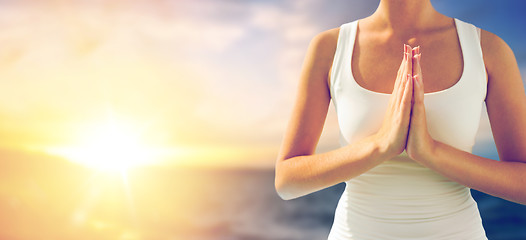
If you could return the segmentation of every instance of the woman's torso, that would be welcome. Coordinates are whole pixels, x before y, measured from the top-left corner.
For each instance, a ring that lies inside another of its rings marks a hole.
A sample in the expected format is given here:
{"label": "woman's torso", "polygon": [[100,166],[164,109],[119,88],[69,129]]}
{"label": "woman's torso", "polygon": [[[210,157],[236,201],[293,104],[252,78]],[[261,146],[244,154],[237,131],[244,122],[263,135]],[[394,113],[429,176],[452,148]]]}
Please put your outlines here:
{"label": "woman's torso", "polygon": [[[337,207],[335,218],[329,239],[485,239],[484,233],[477,207],[470,194],[469,189],[450,180],[431,170],[416,163],[404,153],[349,181]],[[486,76],[479,38],[475,26],[455,20],[452,28],[445,28],[432,33],[417,40],[421,45],[425,91],[426,116],[430,135],[435,139],[465,151],[470,152],[474,143],[486,90]],[[346,145],[375,133],[379,128],[384,116],[396,74],[401,61],[402,43],[394,49],[386,39],[369,32],[360,33],[358,21],[341,25],[337,47],[331,71],[330,89],[333,102],[336,108],[340,128],[341,144]]]}

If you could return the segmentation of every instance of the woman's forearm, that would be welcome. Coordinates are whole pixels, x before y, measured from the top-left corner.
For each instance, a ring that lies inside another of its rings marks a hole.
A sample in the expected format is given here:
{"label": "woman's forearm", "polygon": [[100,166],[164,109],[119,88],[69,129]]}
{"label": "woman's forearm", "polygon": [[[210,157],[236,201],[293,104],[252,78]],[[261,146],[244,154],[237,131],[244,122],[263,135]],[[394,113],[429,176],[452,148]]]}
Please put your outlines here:
{"label": "woman's forearm", "polygon": [[435,141],[433,152],[422,156],[416,156],[415,160],[449,178],[459,183],[482,192],[522,204],[526,204],[526,163],[519,161],[498,161],[478,156],[455,148],[441,142]]}
{"label": "woman's forearm", "polygon": [[388,158],[388,154],[379,147],[373,136],[338,149],[325,153],[299,156],[295,156],[284,160],[278,160],[276,167],[276,174],[275,183],[278,194],[284,199],[293,199],[331,186],[346,181],[363,173],[376,166]]}

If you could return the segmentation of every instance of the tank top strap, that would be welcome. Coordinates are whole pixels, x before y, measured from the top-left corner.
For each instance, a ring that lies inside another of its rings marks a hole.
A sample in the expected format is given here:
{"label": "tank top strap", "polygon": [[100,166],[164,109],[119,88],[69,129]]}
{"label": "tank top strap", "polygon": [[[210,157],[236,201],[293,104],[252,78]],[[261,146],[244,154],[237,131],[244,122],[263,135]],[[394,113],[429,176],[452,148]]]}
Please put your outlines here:
{"label": "tank top strap", "polygon": [[467,90],[473,93],[475,92],[481,94],[486,95],[487,87],[487,77],[486,72],[480,40],[479,31],[477,27],[471,24],[455,19],[455,22],[462,51],[464,62],[463,60],[464,68],[463,75],[464,81],[468,82],[469,86]]}
{"label": "tank top strap", "polygon": [[337,46],[335,54],[335,61],[344,60],[352,56],[353,47],[354,45],[358,21],[352,21],[354,22],[347,23],[340,26],[340,30],[339,33]]}
{"label": "tank top strap", "polygon": [[[352,77],[352,73],[348,71],[350,67],[346,65],[351,62],[351,58],[352,58],[358,20],[343,24],[340,27],[338,39],[331,70],[330,89],[332,97],[337,90],[339,83],[340,79],[346,79]],[[334,102],[335,106],[337,104]]]}

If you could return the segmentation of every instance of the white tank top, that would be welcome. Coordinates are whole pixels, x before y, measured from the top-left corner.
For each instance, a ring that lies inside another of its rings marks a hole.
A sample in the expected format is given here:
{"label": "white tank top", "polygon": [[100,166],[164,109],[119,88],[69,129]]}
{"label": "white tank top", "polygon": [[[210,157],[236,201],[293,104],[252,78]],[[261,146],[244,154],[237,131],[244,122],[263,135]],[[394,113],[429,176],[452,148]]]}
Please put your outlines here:
{"label": "white tank top", "polygon": [[[397,239],[477,239],[487,239],[476,203],[471,196],[470,189],[448,179],[436,172],[413,161],[404,153],[377,166],[365,173],[346,182],[346,187],[336,209],[334,222],[328,240]],[[426,93],[424,99],[428,129],[432,138],[467,152],[471,152],[479,125],[481,113],[486,94],[486,75],[478,31],[475,26],[455,19],[456,28],[463,56],[464,67],[460,80],[451,87],[441,91]],[[364,88],[357,84],[352,74],[351,63],[358,21],[354,21],[341,26],[332,68],[330,89],[332,99],[336,109],[340,130],[340,141],[342,146],[352,143],[377,132],[385,115],[390,94],[379,93]]]}

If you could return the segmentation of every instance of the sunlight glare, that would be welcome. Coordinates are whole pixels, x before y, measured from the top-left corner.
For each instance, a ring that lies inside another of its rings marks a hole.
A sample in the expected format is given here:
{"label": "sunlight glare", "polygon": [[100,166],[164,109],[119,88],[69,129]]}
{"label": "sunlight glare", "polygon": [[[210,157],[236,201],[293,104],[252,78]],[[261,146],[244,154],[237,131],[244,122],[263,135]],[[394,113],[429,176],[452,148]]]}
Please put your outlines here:
{"label": "sunlight glare", "polygon": [[72,161],[76,162],[89,167],[104,171],[123,171],[129,168],[138,166],[151,164],[156,161],[158,153],[143,141],[140,131],[121,122],[117,122],[112,120],[96,126],[92,128],[88,128],[81,138],[80,143],[70,147],[55,148],[50,151],[65,157]]}

